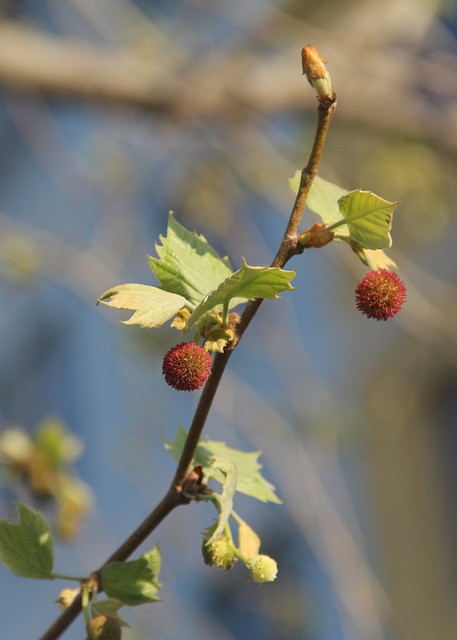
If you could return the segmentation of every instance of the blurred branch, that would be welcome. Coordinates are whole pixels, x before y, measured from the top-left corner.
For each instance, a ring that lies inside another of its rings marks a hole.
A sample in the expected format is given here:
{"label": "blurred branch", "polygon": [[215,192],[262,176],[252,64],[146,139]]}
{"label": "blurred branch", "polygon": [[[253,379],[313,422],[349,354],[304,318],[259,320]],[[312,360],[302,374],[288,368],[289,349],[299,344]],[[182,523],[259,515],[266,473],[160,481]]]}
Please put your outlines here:
{"label": "blurred branch", "polygon": [[[4,21],[0,26],[0,84],[31,93],[41,91],[48,94],[167,112],[170,117],[187,118],[209,116],[224,119],[246,109],[261,113],[307,107],[314,108],[315,98],[297,82],[296,65],[291,65],[290,54],[277,54],[266,62],[263,57],[248,50],[239,43],[224,55],[201,57],[194,66],[180,62],[165,50],[159,55],[145,57],[131,50],[109,47],[103,49],[74,39],[53,36],[11,21]],[[394,50],[372,50],[366,45],[362,53],[359,44],[334,32],[319,46],[332,63],[333,73],[347,79],[339,91],[347,106],[341,118],[390,131],[425,136],[453,152],[457,151],[457,138],[453,124],[457,118],[457,72],[451,56],[443,57],[439,63],[426,60]],[[281,78],[280,90],[272,91],[271,77]],[[299,34],[291,34],[295,52],[295,41]],[[370,92],[363,90],[369,83]]]}

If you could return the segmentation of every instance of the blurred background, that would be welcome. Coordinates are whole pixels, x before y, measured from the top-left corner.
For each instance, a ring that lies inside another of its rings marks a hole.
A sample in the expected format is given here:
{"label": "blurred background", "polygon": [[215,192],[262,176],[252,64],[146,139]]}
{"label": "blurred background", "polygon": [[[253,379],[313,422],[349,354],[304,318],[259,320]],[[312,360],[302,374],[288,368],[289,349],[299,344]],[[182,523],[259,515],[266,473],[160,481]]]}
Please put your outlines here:
{"label": "blurred background", "polygon": [[[211,507],[199,504],[175,511],[140,550],[159,544],[163,557],[161,603],[121,611],[131,627],[122,635],[128,640],[245,640],[454,640],[457,635],[457,263],[457,42],[457,4],[451,0],[213,0],[1,0],[0,5],[0,411],[1,437],[0,517],[16,520],[15,500],[21,500],[46,512],[58,531],[55,571],[83,576],[99,566],[145,517],[165,493],[175,468],[161,441],[172,440],[179,424],[188,428],[199,394],[179,394],[164,384],[160,359],[181,335],[167,326],[151,332],[120,324],[123,315],[94,305],[101,292],[125,282],[154,283],[147,261],[172,209],[180,223],[201,233],[238,269],[244,256],[250,265],[271,263],[294,199],[286,180],[306,164],[316,124],[316,97],[301,74],[300,48],[314,43],[327,62],[339,100],[319,174],[347,189],[362,188],[401,203],[394,215],[392,258],[408,288],[407,304],[395,319],[380,324],[357,313],[353,292],[366,269],[344,245],[335,244],[293,259],[296,291],[264,304],[230,362],[205,430],[207,436],[247,450],[262,450],[263,473],[276,487],[283,505],[265,505],[241,496],[234,507],[262,537],[262,552],[277,558],[280,567],[277,582],[259,587],[251,583],[240,565],[227,574],[202,564],[201,533],[213,520]],[[18,579],[0,566],[0,616],[3,636],[17,640],[38,639],[59,614],[55,600],[64,584]],[[71,467],[44,479],[39,463],[25,473],[21,463],[39,445]],[[85,635],[81,616],[62,637],[81,640]],[[316,220],[308,210],[304,227]]]}

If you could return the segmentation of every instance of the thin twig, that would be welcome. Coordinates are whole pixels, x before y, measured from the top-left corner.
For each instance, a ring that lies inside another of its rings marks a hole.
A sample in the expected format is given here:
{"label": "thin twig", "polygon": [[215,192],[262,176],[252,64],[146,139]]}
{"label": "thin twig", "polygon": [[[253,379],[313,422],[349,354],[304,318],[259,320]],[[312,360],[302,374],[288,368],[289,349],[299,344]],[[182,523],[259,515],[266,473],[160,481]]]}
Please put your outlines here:
{"label": "thin twig", "polygon": [[[172,510],[181,505],[189,503],[189,499],[183,495],[182,489],[220,382],[229,358],[260,306],[262,299],[258,298],[248,303],[236,328],[236,338],[226,351],[215,356],[211,375],[204,387],[177,466],[175,474],[169,489],[163,499],[153,511],[117,550],[112,554],[100,569],[90,575],[102,590],[103,586],[100,581],[100,574],[104,566],[111,562],[126,560],[155,529]],[[298,245],[297,234],[308,193],[318,168],[329,126],[336,107],[336,98],[325,106],[321,101],[318,111],[319,116],[315,139],[308,163],[302,172],[299,189],[283,239],[271,266],[282,267],[294,256],[304,250]],[[57,640],[81,611],[81,600],[79,596],[72,604],[54,623],[39,640]]]}

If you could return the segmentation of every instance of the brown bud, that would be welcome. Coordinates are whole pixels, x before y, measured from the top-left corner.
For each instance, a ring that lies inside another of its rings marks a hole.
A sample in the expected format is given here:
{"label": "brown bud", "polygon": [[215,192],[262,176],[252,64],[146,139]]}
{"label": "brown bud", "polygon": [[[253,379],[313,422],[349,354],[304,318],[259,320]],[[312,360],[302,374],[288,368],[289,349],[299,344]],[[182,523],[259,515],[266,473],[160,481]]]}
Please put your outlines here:
{"label": "brown bud", "polygon": [[302,50],[302,61],[303,75],[306,75],[308,80],[323,78],[326,73],[326,69],[325,65],[326,61],[322,58],[317,49],[314,45],[307,45]]}

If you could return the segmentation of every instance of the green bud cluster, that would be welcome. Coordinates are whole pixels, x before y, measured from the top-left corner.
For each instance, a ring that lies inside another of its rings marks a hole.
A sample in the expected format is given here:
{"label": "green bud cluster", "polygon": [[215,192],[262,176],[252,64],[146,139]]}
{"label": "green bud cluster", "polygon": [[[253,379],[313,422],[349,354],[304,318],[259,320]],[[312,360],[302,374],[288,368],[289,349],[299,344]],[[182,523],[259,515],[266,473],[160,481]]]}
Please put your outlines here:
{"label": "green bud cluster", "polygon": [[225,570],[231,569],[237,559],[233,546],[226,535],[221,535],[209,544],[204,539],[202,547],[202,553],[205,564],[209,566],[216,566]]}
{"label": "green bud cluster", "polygon": [[272,582],[277,578],[278,568],[276,561],[272,558],[266,555],[260,554],[251,559],[249,565],[251,576],[254,582],[259,583]]}

